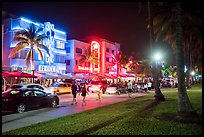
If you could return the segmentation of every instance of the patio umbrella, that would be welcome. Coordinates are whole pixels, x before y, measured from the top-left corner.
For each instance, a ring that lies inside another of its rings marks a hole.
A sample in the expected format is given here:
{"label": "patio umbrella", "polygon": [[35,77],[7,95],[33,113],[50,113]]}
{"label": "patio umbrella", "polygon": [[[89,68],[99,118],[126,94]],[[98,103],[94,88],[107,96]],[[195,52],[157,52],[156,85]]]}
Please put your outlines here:
{"label": "patio umbrella", "polygon": [[11,77],[22,77],[33,78],[37,78],[37,76],[27,73],[23,72],[11,72],[8,74],[14,75]]}
{"label": "patio umbrella", "polygon": [[13,75],[7,72],[3,71],[2,72],[2,77],[13,77]]}

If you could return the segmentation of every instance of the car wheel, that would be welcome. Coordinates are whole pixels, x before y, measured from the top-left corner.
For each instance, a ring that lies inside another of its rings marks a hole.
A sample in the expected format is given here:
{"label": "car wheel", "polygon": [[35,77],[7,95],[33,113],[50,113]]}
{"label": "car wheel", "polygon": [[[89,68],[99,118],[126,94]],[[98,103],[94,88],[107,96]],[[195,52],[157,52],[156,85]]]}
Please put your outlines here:
{"label": "car wheel", "polygon": [[57,101],[58,100],[54,99],[51,101],[51,106],[52,108],[56,108],[57,106]]}
{"label": "car wheel", "polygon": [[24,103],[20,103],[17,108],[17,112],[20,113],[21,113],[25,112],[26,108],[26,105]]}

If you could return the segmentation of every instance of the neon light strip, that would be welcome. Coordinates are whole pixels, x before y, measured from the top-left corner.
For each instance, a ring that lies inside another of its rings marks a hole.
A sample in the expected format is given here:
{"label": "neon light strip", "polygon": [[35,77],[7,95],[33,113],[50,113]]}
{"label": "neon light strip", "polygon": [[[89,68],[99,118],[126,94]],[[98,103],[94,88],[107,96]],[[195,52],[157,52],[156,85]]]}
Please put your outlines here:
{"label": "neon light strip", "polygon": [[11,29],[13,30],[22,30],[22,28],[18,26],[13,28]]}
{"label": "neon light strip", "polygon": [[40,24],[36,23],[24,18],[20,18],[21,20],[29,23],[35,24],[36,26],[40,26]]}
{"label": "neon light strip", "polygon": [[53,30],[57,32],[65,35],[66,33],[62,31],[55,29]]}
{"label": "neon light strip", "polygon": [[66,39],[60,38],[56,36],[54,36],[54,38],[59,40],[66,41]]}
{"label": "neon light strip", "polygon": [[54,52],[57,53],[66,55],[66,51],[57,51],[55,48]]}

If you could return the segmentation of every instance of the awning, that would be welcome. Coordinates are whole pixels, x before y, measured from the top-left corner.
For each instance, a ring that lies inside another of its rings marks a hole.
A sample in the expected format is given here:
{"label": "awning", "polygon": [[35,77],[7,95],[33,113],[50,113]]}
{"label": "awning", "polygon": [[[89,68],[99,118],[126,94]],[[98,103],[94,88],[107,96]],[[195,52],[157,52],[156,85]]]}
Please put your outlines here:
{"label": "awning", "polygon": [[8,72],[2,71],[2,77],[22,77],[33,78],[37,78],[37,76],[27,73],[23,72]]}
{"label": "awning", "polygon": [[2,71],[2,77],[13,77],[13,75],[8,72]]}

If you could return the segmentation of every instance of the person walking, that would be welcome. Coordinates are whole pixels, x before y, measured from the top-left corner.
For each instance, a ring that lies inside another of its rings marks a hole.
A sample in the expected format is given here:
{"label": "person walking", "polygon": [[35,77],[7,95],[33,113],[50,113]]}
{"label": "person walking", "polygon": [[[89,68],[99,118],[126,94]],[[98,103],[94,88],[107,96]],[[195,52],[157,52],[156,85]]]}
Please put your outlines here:
{"label": "person walking", "polygon": [[132,82],[129,80],[127,84],[128,94],[129,98],[131,98],[131,95],[133,88]]}
{"label": "person walking", "polygon": [[81,95],[83,98],[82,102],[82,106],[86,105],[86,100],[85,102],[86,94],[88,94],[89,95],[86,84],[83,84],[82,87],[81,91]]}
{"label": "person walking", "polygon": [[145,94],[147,92],[148,86],[146,82],[145,81],[144,86]]}
{"label": "person walking", "polygon": [[72,90],[73,100],[71,105],[76,104],[77,104],[76,97],[77,92],[77,88],[76,81],[73,81],[73,83],[71,87]]}

